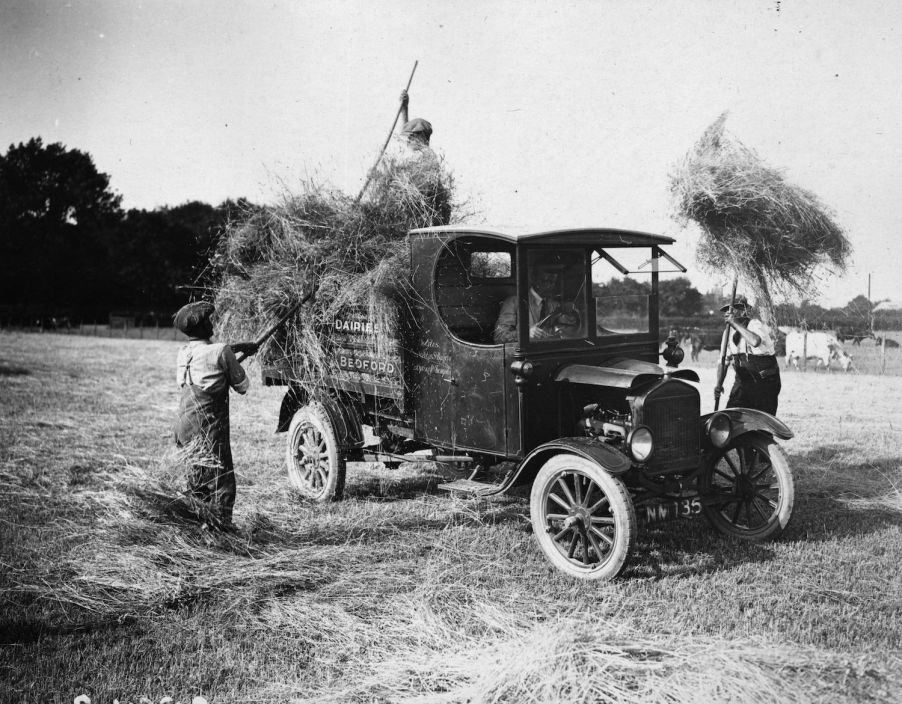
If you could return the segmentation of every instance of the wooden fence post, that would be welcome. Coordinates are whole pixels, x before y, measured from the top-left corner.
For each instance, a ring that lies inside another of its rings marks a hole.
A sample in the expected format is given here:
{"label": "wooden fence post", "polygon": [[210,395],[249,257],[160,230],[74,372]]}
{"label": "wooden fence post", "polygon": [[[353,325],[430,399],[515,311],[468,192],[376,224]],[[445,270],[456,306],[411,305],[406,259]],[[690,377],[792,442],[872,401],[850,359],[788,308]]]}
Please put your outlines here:
{"label": "wooden fence post", "polygon": [[802,330],[802,371],[807,371],[807,330]]}
{"label": "wooden fence post", "polygon": [[881,369],[880,374],[883,375],[885,374],[886,360],[886,334],[885,332],[881,338]]}

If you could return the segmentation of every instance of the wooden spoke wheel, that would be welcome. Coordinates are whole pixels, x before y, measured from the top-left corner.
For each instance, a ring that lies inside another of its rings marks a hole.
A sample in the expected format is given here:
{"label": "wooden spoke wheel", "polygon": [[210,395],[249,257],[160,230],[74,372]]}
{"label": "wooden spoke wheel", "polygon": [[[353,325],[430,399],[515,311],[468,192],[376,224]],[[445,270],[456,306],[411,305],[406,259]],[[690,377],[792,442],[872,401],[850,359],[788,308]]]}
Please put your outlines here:
{"label": "wooden spoke wheel", "polygon": [[533,529],[540,546],[551,563],[567,575],[589,580],[604,580],[613,578],[621,572],[636,541],[637,527],[635,509],[623,483],[590,460],[572,454],[559,454],[549,459],[539,472],[532,486],[530,510]]}
{"label": "wooden spoke wheel", "polygon": [[293,417],[288,432],[286,454],[286,461],[289,479],[293,487],[306,497],[319,501],[339,500],[343,493],[346,471],[346,462],[339,449],[332,423],[324,407],[318,403],[313,403],[298,410]]}
{"label": "wooden spoke wheel", "polygon": [[788,460],[784,451],[770,436],[758,433],[747,433],[740,436],[724,449],[717,451],[711,456],[701,480],[701,490],[703,511],[712,524],[723,533],[750,541],[759,541],[776,537],[784,530],[791,517],[794,501],[794,484]]}

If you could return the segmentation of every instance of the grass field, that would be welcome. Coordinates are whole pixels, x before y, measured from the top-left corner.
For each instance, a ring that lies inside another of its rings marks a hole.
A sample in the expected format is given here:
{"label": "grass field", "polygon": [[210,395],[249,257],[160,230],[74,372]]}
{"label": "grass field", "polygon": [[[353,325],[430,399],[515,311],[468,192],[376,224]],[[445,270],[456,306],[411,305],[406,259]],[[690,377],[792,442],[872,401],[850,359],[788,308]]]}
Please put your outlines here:
{"label": "grass field", "polygon": [[[479,702],[896,702],[902,695],[902,376],[785,372],[780,414],[797,435],[785,444],[797,483],[794,519],[780,541],[750,546],[718,535],[702,519],[664,524],[641,533],[637,554],[621,578],[606,584],[579,583],[553,572],[534,543],[524,498],[489,502],[446,496],[435,485],[449,475],[429,465],[391,470],[352,464],[343,503],[312,505],[289,492],[283,462],[284,436],[273,435],[281,391],[258,386],[232,401],[233,448],[238,476],[237,535],[210,534],[178,508],[179,481],[171,453],[171,424],[177,403],[173,365],[178,342],[0,332],[0,702],[69,702],[84,693],[95,703],[206,699],[213,704],[224,702],[356,701]],[[713,352],[701,359],[703,411],[711,407]]]}

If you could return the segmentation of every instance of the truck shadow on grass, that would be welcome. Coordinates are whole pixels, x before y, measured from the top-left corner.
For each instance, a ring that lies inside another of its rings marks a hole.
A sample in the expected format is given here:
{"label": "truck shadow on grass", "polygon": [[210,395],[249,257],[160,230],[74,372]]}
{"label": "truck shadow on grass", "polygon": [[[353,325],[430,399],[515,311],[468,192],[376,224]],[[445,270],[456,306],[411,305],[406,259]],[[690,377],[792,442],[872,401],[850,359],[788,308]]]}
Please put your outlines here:
{"label": "truck shadow on grass", "polygon": [[796,487],[796,501],[794,515],[784,539],[799,539],[807,541],[824,541],[839,538],[869,535],[890,527],[902,527],[902,456],[878,457],[862,461],[861,448],[850,445],[835,444],[820,447],[810,451],[790,456]]}
{"label": "truck shadow on grass", "polygon": [[781,543],[814,543],[873,535],[889,528],[902,527],[902,477],[899,457],[881,457],[862,462],[860,447],[833,445],[790,456],[795,482],[795,504],[792,518],[784,533],[774,541],[752,543],[721,534],[701,516],[692,519],[640,526],[638,547],[624,576],[661,578],[714,572],[749,563],[762,563],[774,560]]}
{"label": "truck shadow on grass", "polygon": [[[424,495],[451,495],[444,490],[439,488],[440,484],[466,478],[472,473],[470,469],[457,469],[432,462],[402,463],[395,469],[384,468],[380,463],[357,463],[349,464],[348,477],[343,496],[348,499],[375,500],[388,502],[411,499]],[[516,466],[511,462],[505,462],[491,468],[479,477],[479,481],[490,483],[501,483],[506,473]],[[507,491],[509,495],[529,497],[529,486],[524,494],[516,486]]]}
{"label": "truck shadow on grass", "polygon": [[650,578],[659,579],[698,575],[726,570],[743,564],[768,562],[773,559],[773,547],[769,544],[748,543],[722,535],[700,515],[689,519],[675,520],[659,524],[640,526],[637,547],[624,574],[625,578]]}
{"label": "truck shadow on grass", "polygon": [[0,377],[9,376],[15,376],[30,375],[32,370],[0,359]]}
{"label": "truck shadow on grass", "polygon": [[440,493],[439,484],[459,478],[462,473],[430,463],[424,463],[416,465],[403,465],[396,469],[381,468],[377,465],[366,467],[361,463],[348,471],[348,478],[343,495],[344,499],[370,500],[386,502],[408,500],[423,495]]}

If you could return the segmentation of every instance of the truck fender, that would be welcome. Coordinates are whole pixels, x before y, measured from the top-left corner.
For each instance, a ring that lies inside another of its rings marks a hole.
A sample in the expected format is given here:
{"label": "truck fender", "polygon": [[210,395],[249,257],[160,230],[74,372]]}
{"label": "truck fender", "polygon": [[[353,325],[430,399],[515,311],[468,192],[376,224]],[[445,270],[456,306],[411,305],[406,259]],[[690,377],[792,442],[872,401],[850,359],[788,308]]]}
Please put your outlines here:
{"label": "truck fender", "polygon": [[594,462],[605,471],[612,475],[620,475],[629,470],[632,465],[631,461],[625,454],[609,445],[594,438],[582,437],[570,437],[557,439],[534,448],[524,459],[517,468],[516,473],[509,486],[528,483],[532,482],[542,466],[554,455],[568,453],[580,456]]}
{"label": "truck fender", "polygon": [[327,396],[313,400],[306,391],[299,387],[290,387],[283,398],[280,410],[278,427],[276,432],[286,432],[296,412],[309,403],[315,401],[321,404],[328,415],[332,425],[339,447],[344,450],[361,447],[364,442],[362,424],[356,406],[344,399]]}
{"label": "truck fender", "polygon": [[283,398],[280,407],[279,418],[276,430],[277,433],[286,432],[296,411],[308,402],[308,395],[306,391],[299,386],[291,385],[288,389]]}
{"label": "truck fender", "polygon": [[755,431],[763,431],[784,440],[792,438],[794,434],[787,425],[774,416],[760,410],[744,408],[729,408],[701,416],[701,440],[703,446],[712,447],[707,432],[708,422],[713,415],[724,414],[730,418],[731,424],[730,441],[743,434]]}

